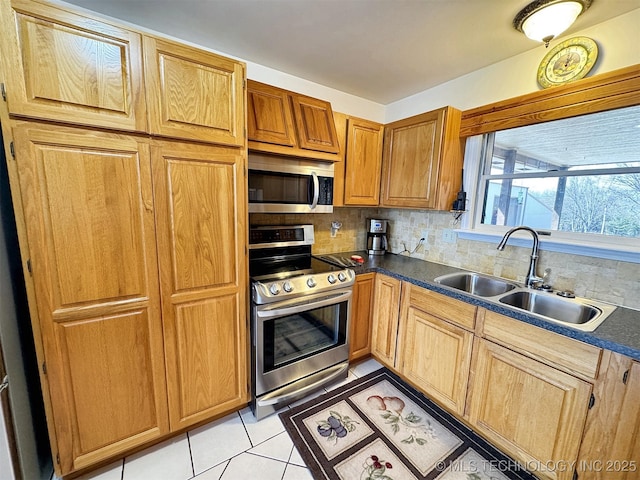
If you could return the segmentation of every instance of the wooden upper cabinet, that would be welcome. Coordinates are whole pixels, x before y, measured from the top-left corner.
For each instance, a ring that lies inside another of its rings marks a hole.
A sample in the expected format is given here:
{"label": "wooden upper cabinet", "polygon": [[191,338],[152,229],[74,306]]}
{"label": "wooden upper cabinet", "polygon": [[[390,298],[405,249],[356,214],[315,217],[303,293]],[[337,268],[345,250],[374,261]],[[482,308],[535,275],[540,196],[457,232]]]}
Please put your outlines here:
{"label": "wooden upper cabinet", "polygon": [[251,80],[247,81],[247,117],[249,150],[332,161],[340,161],[340,147],[332,110],[329,102],[309,97]]}
{"label": "wooden upper cabinet", "polygon": [[218,414],[245,406],[248,400],[247,382],[246,267],[244,248],[246,233],[244,154],[236,148],[182,144],[177,142],[157,141],[152,146],[152,159],[164,330],[164,340],[167,370],[170,424],[173,431],[201,422]]}
{"label": "wooden upper cabinet", "polygon": [[33,279],[38,324],[47,371],[43,390],[50,403],[49,429],[54,456],[61,458],[55,470],[62,475],[87,467],[163,436],[169,432],[163,345],[149,150],[147,140],[91,130],[25,123],[13,128],[17,166]]}
{"label": "wooden upper cabinet", "polygon": [[129,131],[146,131],[146,113],[144,101],[141,44],[141,34],[107,23],[96,18],[67,11],[57,7],[29,0],[2,1],[0,8],[0,22],[3,32],[3,40],[0,45],[4,78],[0,79],[4,83],[9,111],[13,115]]}
{"label": "wooden upper cabinet", "polygon": [[166,40],[149,36],[144,36],[144,52],[146,83],[146,91],[149,115],[150,133],[158,135],[236,146],[245,145],[244,98],[244,67],[242,63],[201,50]]}
{"label": "wooden upper cabinet", "polygon": [[347,132],[345,165],[344,170],[344,204],[356,206],[375,206],[379,204],[381,170],[384,127],[380,124],[358,118],[350,117],[347,123]]}
{"label": "wooden upper cabinet", "polygon": [[339,153],[339,148],[332,110],[329,102],[297,94],[292,94],[291,98],[297,130],[299,143],[300,147],[304,149],[313,150],[331,153]]}
{"label": "wooden upper cabinet", "polygon": [[440,109],[415,116],[385,125],[382,184],[381,189],[382,194],[381,205],[388,207],[398,207],[449,210],[461,185],[461,179],[463,156],[462,142],[459,136],[461,112],[450,107]]}
{"label": "wooden upper cabinet", "polygon": [[254,81],[248,81],[247,98],[248,110],[247,114],[248,138],[253,141],[261,142],[291,147],[297,147],[295,130],[291,108],[289,108],[289,94],[284,90]]}

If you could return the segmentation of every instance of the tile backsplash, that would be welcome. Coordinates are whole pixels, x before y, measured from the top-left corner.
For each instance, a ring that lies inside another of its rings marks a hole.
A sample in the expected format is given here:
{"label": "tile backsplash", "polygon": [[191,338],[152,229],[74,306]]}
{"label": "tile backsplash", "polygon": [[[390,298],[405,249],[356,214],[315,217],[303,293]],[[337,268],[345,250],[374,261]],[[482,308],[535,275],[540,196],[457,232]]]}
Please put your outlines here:
{"label": "tile backsplash", "polygon": [[[452,224],[453,218],[449,212],[431,212],[419,210],[334,207],[334,213],[309,215],[299,214],[251,214],[250,219],[251,224],[282,224],[313,223],[315,227],[315,242],[312,253],[320,254],[364,250],[366,246],[366,219],[374,217],[389,220],[389,245],[391,253],[408,254],[412,257],[523,282],[528,269],[530,249],[508,245],[501,253],[496,248],[497,244],[456,238],[446,240],[443,235],[458,226]],[[541,250],[538,262],[538,273],[542,274],[547,267],[551,269],[549,282],[556,289],[573,291],[578,295],[640,310],[640,264]],[[330,235],[331,225],[334,220],[343,224],[333,239]],[[420,238],[426,239],[418,246]]]}

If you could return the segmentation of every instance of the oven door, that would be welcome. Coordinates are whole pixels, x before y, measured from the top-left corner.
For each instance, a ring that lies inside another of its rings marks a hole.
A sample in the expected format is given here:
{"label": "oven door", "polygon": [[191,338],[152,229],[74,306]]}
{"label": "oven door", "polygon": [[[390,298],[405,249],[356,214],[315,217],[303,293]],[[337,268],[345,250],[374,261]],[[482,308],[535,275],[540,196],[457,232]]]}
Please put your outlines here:
{"label": "oven door", "polygon": [[348,362],[349,345],[348,338],[352,290],[348,288],[324,293],[309,295],[290,300],[263,305],[254,305],[253,310],[253,326],[254,382],[254,397],[259,396],[322,371],[338,364]]}

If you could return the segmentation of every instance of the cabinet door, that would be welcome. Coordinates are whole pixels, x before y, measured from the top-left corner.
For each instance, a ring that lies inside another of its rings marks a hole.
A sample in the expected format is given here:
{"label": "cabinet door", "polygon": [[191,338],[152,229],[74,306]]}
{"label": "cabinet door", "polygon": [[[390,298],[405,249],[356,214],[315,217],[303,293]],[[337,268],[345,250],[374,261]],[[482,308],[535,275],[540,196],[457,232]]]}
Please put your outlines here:
{"label": "cabinet door", "polygon": [[373,272],[356,276],[356,281],[353,289],[350,331],[350,352],[349,359],[354,360],[370,354],[371,348],[371,314],[373,298],[375,274]]}
{"label": "cabinet door", "polygon": [[402,346],[399,352],[401,357],[400,372],[422,390],[454,412],[463,414],[472,352],[473,334],[461,328],[421,310],[410,303],[410,297],[405,290],[403,295],[401,315],[402,329]]}
{"label": "cabinet door", "polygon": [[398,329],[398,319],[400,302],[401,284],[399,280],[381,274],[377,274],[375,280],[373,309],[372,322],[372,333],[371,346],[372,354],[380,361],[391,368],[395,368],[395,359]]}
{"label": "cabinet door", "polygon": [[558,465],[556,472],[544,467],[537,473],[544,478],[570,480],[573,476],[572,468],[563,468],[576,460],[588,407],[592,386],[588,383],[524,356],[485,340],[477,339],[473,368],[475,373],[470,397],[469,420],[485,436],[530,468]]}
{"label": "cabinet door", "polygon": [[370,206],[379,205],[381,167],[382,162],[383,126],[377,123],[350,117],[348,121],[347,144],[344,189],[344,205],[365,205]]}
{"label": "cabinet door", "polygon": [[17,161],[37,306],[30,306],[37,312],[46,365],[46,383],[42,388],[49,393],[54,422],[50,417],[54,457],[59,454],[60,460],[56,470],[63,475],[148,442],[168,432],[165,375],[155,242],[149,150],[144,140],[92,131],[30,125],[14,128]]}
{"label": "cabinet door", "polygon": [[296,124],[298,141],[300,148],[338,154],[340,150],[331,107],[330,103],[325,101],[292,93],[290,96],[294,114],[294,120]]}
{"label": "cabinet door", "polygon": [[255,141],[293,147],[297,147],[291,107],[287,91],[257,82],[248,80],[247,85],[247,115],[248,137],[249,141]]}
{"label": "cabinet door", "polygon": [[245,124],[244,109],[244,67],[242,63],[204,51],[154,37],[144,36],[144,52],[147,100],[149,112],[150,133],[159,135],[229,145],[243,146],[245,142],[244,133]]}
{"label": "cabinet door", "polygon": [[152,160],[164,326],[165,351],[167,362],[168,393],[171,430],[177,430],[246,404],[248,400],[246,372],[247,345],[246,324],[247,285],[245,256],[246,228],[244,156],[235,149],[164,142],[156,142],[152,148]]}
{"label": "cabinet door", "polygon": [[382,204],[386,206],[407,206],[419,208],[433,208],[436,200],[440,147],[444,117],[444,112],[440,110],[390,124],[385,127],[385,138],[383,190]]}
{"label": "cabinet door", "polygon": [[141,35],[104,22],[90,16],[72,13],[60,8],[28,0],[2,1],[0,8],[0,21],[3,31],[2,52],[8,108],[11,114],[75,124],[100,126],[114,129],[144,131],[146,127],[146,115],[142,81]]}
{"label": "cabinet door", "polygon": [[601,377],[597,380],[594,390],[595,402],[589,411],[578,462],[577,471],[579,480],[630,480],[638,478],[640,469],[640,363],[622,355],[608,351],[604,352],[601,370]]}
{"label": "cabinet door", "polygon": [[385,125],[381,204],[385,206],[447,210],[451,208],[455,195],[461,184],[462,160],[462,145],[459,135],[461,112],[450,107],[446,107]]}

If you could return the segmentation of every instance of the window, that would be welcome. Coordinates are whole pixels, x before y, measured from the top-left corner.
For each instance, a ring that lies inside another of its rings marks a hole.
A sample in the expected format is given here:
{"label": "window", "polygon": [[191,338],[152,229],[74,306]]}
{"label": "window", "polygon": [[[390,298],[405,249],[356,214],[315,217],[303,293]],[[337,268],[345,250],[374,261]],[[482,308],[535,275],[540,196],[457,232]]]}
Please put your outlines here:
{"label": "window", "polygon": [[638,246],[640,237],[640,105],[501,131],[484,135],[481,150],[473,230],[502,233],[510,226],[524,225],[551,233],[551,238],[592,243],[613,242]]}

